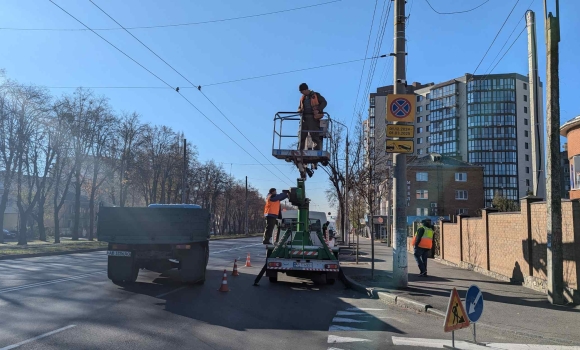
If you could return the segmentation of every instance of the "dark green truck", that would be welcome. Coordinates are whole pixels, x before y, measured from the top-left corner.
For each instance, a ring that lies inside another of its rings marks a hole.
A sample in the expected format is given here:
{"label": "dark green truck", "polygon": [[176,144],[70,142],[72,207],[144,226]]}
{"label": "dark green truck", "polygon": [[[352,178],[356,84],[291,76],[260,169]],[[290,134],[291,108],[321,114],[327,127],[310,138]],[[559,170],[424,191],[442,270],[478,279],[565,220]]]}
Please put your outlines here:
{"label": "dark green truck", "polygon": [[100,207],[98,215],[97,236],[99,241],[108,242],[108,278],[114,282],[136,282],[140,268],[162,273],[172,268],[178,268],[181,281],[187,283],[203,283],[205,279],[206,269],[209,256],[209,232],[210,216],[209,212],[197,205],[180,205],[153,204],[148,207]]}

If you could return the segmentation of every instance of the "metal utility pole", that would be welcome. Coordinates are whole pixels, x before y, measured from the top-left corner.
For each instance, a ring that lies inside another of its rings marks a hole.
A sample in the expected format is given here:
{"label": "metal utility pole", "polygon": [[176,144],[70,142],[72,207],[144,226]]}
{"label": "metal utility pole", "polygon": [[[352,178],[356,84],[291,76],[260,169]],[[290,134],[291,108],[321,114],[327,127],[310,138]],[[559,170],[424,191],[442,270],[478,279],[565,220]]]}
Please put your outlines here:
{"label": "metal utility pole", "polygon": [[248,178],[246,175],[245,180],[245,234],[247,235],[249,234],[248,229]]}
{"label": "metal utility pole", "polygon": [[[408,284],[407,245],[406,208],[406,155],[398,153],[393,155],[394,163],[393,161],[394,173],[393,178],[394,182],[393,187],[395,192],[393,197],[395,235],[396,239],[393,251],[393,280],[397,288],[406,288]],[[406,56],[405,47],[405,27],[406,23],[405,10],[405,0],[394,0],[394,85],[394,94],[406,94],[406,73],[405,60]]]}
{"label": "metal utility pole", "polygon": [[187,155],[186,140],[184,137],[183,144],[183,163],[182,184],[182,203],[186,205],[186,182],[187,162]]}
{"label": "metal utility pole", "polygon": [[538,92],[539,82],[537,56],[537,41],[536,32],[535,13],[529,9],[526,13],[526,17],[528,38],[529,84],[529,91],[531,142],[532,156],[532,192],[533,196],[538,196],[539,176],[542,166],[542,155],[543,149],[540,141],[539,116],[539,96]]}
{"label": "metal utility pole", "polygon": [[559,87],[559,44],[560,39],[559,28],[559,0],[556,0],[556,17],[547,12],[546,0],[544,0],[545,28],[547,59],[547,85],[546,89],[547,95],[547,115],[548,161],[546,181],[547,189],[547,265],[548,287],[548,300],[553,304],[564,305],[563,258],[562,231],[561,187],[560,178],[561,173],[560,162],[560,132]]}

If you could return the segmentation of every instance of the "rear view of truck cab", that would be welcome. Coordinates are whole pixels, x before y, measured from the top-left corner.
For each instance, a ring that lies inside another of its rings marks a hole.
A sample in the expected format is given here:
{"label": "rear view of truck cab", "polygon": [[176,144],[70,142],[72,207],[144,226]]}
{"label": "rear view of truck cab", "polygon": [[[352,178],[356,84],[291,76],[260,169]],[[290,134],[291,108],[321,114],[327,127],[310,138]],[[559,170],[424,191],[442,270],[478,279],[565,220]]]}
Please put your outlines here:
{"label": "rear view of truck cab", "polygon": [[145,269],[161,273],[172,268],[178,268],[181,281],[185,283],[201,283],[205,281],[206,268],[209,256],[209,231],[210,216],[209,212],[197,205],[177,204],[153,204],[148,207],[100,207],[98,218],[97,234],[99,241],[108,242],[108,278],[116,283],[136,281],[140,269]]}

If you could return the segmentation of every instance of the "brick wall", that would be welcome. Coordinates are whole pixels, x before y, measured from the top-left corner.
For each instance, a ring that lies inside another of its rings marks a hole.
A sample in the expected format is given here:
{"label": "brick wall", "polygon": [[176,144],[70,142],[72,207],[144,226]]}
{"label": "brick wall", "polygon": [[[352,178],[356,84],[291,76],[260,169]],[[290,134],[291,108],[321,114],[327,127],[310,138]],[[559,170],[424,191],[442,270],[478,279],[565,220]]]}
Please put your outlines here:
{"label": "brick wall", "polygon": [[[492,275],[508,278],[515,282],[522,282],[526,285],[541,290],[545,290],[547,245],[546,244],[546,204],[533,197],[522,198],[520,212],[506,213],[497,213],[490,209],[483,211],[481,218],[457,217],[457,223],[442,223],[442,258],[461,266],[468,264],[480,271],[487,272]],[[571,290],[567,297],[579,301],[578,284],[580,277],[580,201],[562,201],[562,225],[564,249],[564,281]]]}

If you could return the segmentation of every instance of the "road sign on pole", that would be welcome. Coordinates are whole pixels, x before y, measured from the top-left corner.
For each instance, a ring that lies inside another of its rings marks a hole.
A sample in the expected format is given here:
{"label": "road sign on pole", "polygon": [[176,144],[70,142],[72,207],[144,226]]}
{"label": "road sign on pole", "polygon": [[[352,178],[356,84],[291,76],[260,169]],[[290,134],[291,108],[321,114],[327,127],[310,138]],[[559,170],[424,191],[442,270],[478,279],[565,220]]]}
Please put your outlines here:
{"label": "road sign on pole", "polygon": [[413,138],[414,136],[415,130],[415,126],[413,125],[395,124],[388,124],[386,127],[386,136],[388,137],[401,138]]}
{"label": "road sign on pole", "polygon": [[470,323],[465,310],[458,294],[457,290],[454,287],[451,292],[448,306],[445,319],[444,326],[444,331],[447,332],[453,331],[468,327]]}
{"label": "road sign on pole", "polygon": [[386,140],[386,153],[391,153],[412,154],[414,151],[414,141],[412,140]]}
{"label": "road sign on pole", "polygon": [[415,103],[416,99],[415,95],[411,94],[391,94],[387,96],[387,121],[394,122],[414,122],[416,105]]}
{"label": "road sign on pole", "polygon": [[465,304],[465,308],[467,311],[467,315],[470,321],[474,323],[478,321],[482,314],[484,306],[484,302],[481,291],[475,284],[469,287],[466,295]]}

